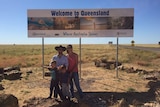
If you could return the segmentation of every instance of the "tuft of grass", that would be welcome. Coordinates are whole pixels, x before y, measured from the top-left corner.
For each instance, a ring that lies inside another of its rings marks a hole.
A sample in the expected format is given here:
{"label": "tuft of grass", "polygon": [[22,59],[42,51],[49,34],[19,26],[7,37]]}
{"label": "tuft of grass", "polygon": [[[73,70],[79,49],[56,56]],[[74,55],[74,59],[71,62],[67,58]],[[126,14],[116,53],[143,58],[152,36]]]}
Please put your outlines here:
{"label": "tuft of grass", "polygon": [[25,94],[31,93],[32,92],[25,90],[20,91]]}
{"label": "tuft of grass", "polygon": [[134,88],[130,87],[127,89],[127,92],[135,92],[136,90]]}
{"label": "tuft of grass", "polygon": [[26,73],[25,80],[28,80],[30,74]]}

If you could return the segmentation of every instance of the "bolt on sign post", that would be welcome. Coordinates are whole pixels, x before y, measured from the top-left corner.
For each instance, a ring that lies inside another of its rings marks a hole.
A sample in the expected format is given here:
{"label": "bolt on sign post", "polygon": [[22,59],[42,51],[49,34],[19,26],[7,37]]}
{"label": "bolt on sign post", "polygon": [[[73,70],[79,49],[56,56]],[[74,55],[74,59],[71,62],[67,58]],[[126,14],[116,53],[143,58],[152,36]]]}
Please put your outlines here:
{"label": "bolt on sign post", "polygon": [[[49,38],[47,37],[60,38],[66,37],[73,38],[92,37],[96,38],[101,37],[133,37],[134,19],[134,9],[132,8],[115,8],[109,9],[104,8],[100,9],[28,9],[27,13],[28,25],[28,37],[31,38]],[[41,63],[44,64],[44,63],[45,62]]]}

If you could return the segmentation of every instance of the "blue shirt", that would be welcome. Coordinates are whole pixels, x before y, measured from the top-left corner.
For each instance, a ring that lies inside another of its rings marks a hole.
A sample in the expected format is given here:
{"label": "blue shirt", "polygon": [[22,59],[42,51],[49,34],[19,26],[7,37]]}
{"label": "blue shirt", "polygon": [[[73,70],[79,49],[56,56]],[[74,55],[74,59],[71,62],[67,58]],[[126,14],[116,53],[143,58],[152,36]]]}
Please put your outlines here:
{"label": "blue shirt", "polygon": [[67,56],[63,55],[60,57],[58,55],[54,55],[52,59],[52,60],[56,60],[56,63],[57,67],[63,65],[67,66],[65,67],[68,68],[68,60]]}
{"label": "blue shirt", "polygon": [[56,78],[56,71],[54,70],[50,70],[52,79],[55,80]]}
{"label": "blue shirt", "polygon": [[49,72],[50,71],[52,79],[55,80],[57,79],[57,68],[48,68]]}

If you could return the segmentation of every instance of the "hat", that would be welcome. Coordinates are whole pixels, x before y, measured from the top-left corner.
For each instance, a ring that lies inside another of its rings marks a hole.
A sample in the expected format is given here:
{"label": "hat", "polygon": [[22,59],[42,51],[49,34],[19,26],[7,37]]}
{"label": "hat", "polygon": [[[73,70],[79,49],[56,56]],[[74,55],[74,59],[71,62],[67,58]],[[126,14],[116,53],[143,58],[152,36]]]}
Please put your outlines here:
{"label": "hat", "polygon": [[66,50],[66,47],[64,47],[61,45],[58,46],[57,47],[56,45],[55,50],[61,49],[60,48],[64,51]]}

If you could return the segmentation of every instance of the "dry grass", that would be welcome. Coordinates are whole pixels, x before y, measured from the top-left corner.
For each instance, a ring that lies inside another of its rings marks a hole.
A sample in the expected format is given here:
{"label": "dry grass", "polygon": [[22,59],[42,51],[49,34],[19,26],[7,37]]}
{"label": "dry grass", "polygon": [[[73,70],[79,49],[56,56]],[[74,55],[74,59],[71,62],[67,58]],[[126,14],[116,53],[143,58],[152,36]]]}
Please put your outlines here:
{"label": "dry grass", "polygon": [[[147,47],[154,47],[155,48],[160,47],[160,46],[157,42],[157,44],[135,44],[134,46]],[[125,44],[123,45],[132,46],[129,44]]]}
{"label": "dry grass", "polygon": [[[1,83],[5,89],[2,91],[0,93],[10,93],[16,96],[19,100],[20,107],[23,105],[23,101],[28,99],[32,97],[48,97],[49,91],[49,87],[50,77],[46,77],[43,79],[41,66],[42,62],[42,54],[41,45],[0,45],[0,67],[5,67],[17,65],[21,66],[21,71],[23,72],[21,80],[10,81],[8,80],[3,80]],[[118,71],[120,72],[118,74],[119,78],[116,77],[116,70],[109,70],[102,68],[98,68],[94,66],[94,61],[103,59],[112,60],[116,60],[116,47],[111,45],[82,45],[81,51],[82,67],[80,75],[81,75],[81,86],[84,92],[134,92],[132,91],[140,92],[145,92],[149,90],[146,88],[147,80],[143,80],[139,75],[135,74],[128,74],[125,72]],[[131,66],[136,68],[160,70],[160,56],[158,53],[154,53],[146,51],[135,50],[129,49],[119,48],[119,61],[126,66]],[[48,64],[51,58],[56,52],[54,49],[55,45],[45,45],[45,51],[44,55],[45,59],[45,64]],[[80,53],[79,49],[79,45],[74,45],[74,51],[79,54]],[[30,70],[34,71],[32,74],[28,75],[25,73]]]}
{"label": "dry grass", "polygon": [[[17,65],[21,67],[40,67],[42,64],[42,49],[41,45],[1,45],[0,48],[0,58],[1,62],[0,63],[0,67],[14,66]],[[153,68],[158,68],[160,64],[159,63],[160,58],[160,54],[156,53],[143,51],[139,50],[135,50],[122,48],[119,48],[119,56],[118,54],[119,60],[120,62],[130,64],[136,64],[142,66]],[[82,45],[81,48],[81,59],[82,63],[94,62],[96,60],[106,59],[107,60],[111,60],[115,61],[116,59],[116,46],[110,45]],[[44,48],[44,61],[45,65],[47,65],[52,57],[53,55],[57,54],[54,48],[56,46],[54,45],[45,45]],[[80,55],[80,51],[79,45],[74,45],[74,51]],[[66,52],[63,53],[66,54]]]}
{"label": "dry grass", "polygon": [[[81,88],[82,88],[84,92],[112,92],[119,93],[124,92],[124,93],[129,91],[132,92],[134,91],[139,92],[147,92],[148,90],[148,88],[146,88],[146,84],[149,82],[146,80],[144,81],[141,77],[136,74],[128,74],[125,72],[123,72],[119,71],[118,76],[119,78],[116,77],[116,71],[114,70],[108,70],[103,68],[99,68],[95,67],[93,63],[84,63],[86,64],[82,64],[81,79]],[[21,80],[10,81],[8,80],[3,80],[1,83],[5,89],[1,91],[0,92],[0,93],[11,94],[15,95],[18,98],[20,107],[23,105],[24,101],[34,97],[38,97],[47,98],[49,94],[49,91],[50,77],[45,77],[43,80],[42,75],[42,69],[40,68],[31,68],[27,67],[29,68],[22,68],[21,71],[23,72]],[[33,72],[32,74],[28,75],[25,73],[30,70],[34,71]]]}

